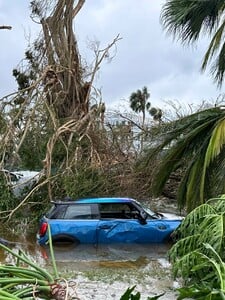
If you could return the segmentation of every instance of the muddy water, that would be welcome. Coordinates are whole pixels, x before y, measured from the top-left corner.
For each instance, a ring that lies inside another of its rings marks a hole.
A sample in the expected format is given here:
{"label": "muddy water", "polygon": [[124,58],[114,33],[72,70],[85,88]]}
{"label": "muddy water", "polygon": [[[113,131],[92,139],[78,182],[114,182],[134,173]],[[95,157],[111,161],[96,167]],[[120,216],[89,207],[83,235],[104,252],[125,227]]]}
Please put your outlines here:
{"label": "muddy water", "polygon": [[[54,247],[54,253],[58,271],[63,278],[73,278],[76,285],[76,289],[77,297],[81,300],[89,300],[93,299],[104,300],[118,300],[128,287],[136,285],[136,291],[141,292],[142,300],[164,293],[160,300],[172,300],[176,299],[176,293],[174,288],[179,284],[172,280],[170,266],[167,259],[167,252],[170,248],[170,244],[147,244],[143,245],[131,244],[115,245],[83,245],[73,246],[71,245]],[[48,247],[40,247],[36,242],[36,234],[32,232],[28,234],[22,228],[18,228],[14,231],[2,225],[0,229],[0,236],[12,242],[10,248],[17,252],[20,248],[34,261],[39,265],[51,271],[51,259]],[[0,249],[0,262],[4,264],[14,262],[13,256]]]}
{"label": "muddy water", "polygon": [[[84,244],[76,245],[68,244],[70,245],[61,245],[54,246],[54,255],[60,271],[63,272],[68,270],[72,267],[84,271],[88,271],[89,269],[106,268],[139,268],[146,266],[151,261],[155,261],[161,259],[166,259],[168,251],[171,245],[167,244],[113,244],[105,245],[101,244],[97,245],[89,245]],[[20,249],[27,254],[27,255],[38,263],[47,267],[51,265],[51,258],[49,248],[48,246],[44,247],[39,246],[36,242],[36,235],[35,233],[27,235],[16,235],[9,231],[6,231],[1,229],[0,232],[0,236],[8,241],[9,241],[9,246],[12,250],[17,251]],[[0,249],[0,262],[4,264],[5,260],[9,261],[9,258],[6,252]],[[5,233],[1,235],[2,231]]]}

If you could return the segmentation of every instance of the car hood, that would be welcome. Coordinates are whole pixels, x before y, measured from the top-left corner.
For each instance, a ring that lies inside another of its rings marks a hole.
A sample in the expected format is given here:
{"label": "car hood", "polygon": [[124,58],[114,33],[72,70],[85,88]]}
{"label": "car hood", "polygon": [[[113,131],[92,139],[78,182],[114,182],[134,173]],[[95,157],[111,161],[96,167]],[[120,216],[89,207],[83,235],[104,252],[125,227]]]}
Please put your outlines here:
{"label": "car hood", "polygon": [[168,213],[160,212],[160,213],[163,217],[164,219],[173,220],[183,220],[184,218],[184,216],[176,215],[178,214]]}

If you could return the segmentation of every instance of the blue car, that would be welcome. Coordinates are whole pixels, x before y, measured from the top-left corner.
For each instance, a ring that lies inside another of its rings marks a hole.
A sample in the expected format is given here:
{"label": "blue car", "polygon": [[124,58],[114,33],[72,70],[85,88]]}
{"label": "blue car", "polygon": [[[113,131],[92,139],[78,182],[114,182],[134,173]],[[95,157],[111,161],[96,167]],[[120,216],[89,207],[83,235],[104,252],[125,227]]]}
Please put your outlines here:
{"label": "blue car", "polygon": [[50,226],[51,234],[53,243],[86,243],[90,244],[107,243],[161,243],[169,240],[174,230],[179,226],[182,221],[182,217],[174,215],[168,215],[160,213],[156,213],[147,208],[143,207],[138,201],[130,198],[115,198],[92,198],[76,200],[68,199],[64,201],[54,201],[50,211],[41,218],[39,232],[37,236],[39,245],[44,245],[48,243],[48,226]]}

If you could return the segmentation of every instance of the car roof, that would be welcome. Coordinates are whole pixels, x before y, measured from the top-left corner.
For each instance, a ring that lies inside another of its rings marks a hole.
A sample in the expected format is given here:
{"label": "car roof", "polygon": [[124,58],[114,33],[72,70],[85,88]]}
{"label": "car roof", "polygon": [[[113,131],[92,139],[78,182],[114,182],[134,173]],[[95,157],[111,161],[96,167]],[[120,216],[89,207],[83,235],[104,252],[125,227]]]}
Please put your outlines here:
{"label": "car roof", "polygon": [[93,203],[97,204],[106,203],[124,203],[135,202],[137,201],[131,198],[119,197],[99,197],[89,198],[79,199],[73,200],[75,199],[68,199],[67,197],[63,200],[58,201],[58,200],[52,202],[55,204],[72,204],[78,203],[81,204],[89,204]]}

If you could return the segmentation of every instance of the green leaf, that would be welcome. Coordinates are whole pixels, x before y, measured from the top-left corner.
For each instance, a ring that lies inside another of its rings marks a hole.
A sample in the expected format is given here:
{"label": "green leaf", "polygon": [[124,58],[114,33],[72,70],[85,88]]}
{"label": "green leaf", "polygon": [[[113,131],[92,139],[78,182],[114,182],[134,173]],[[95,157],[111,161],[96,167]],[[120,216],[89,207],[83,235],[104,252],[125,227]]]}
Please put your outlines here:
{"label": "green leaf", "polygon": [[210,289],[204,288],[199,288],[195,286],[191,286],[189,287],[185,287],[177,289],[178,293],[179,291],[179,295],[177,299],[178,300],[180,300],[188,298],[196,299],[201,300],[206,300],[207,294],[208,296],[211,292]]}
{"label": "green leaf", "polygon": [[127,288],[127,289],[123,295],[121,296],[120,300],[128,300],[132,298],[130,298],[132,293],[136,287],[136,285],[130,288]]}
{"label": "green leaf", "polygon": [[219,121],[213,131],[209,142],[205,156],[205,160],[204,164],[201,178],[200,195],[201,199],[205,198],[204,197],[204,189],[205,181],[206,171],[209,166],[210,162],[211,162],[220,154],[221,150],[225,143],[225,120],[224,118],[220,120]]}

